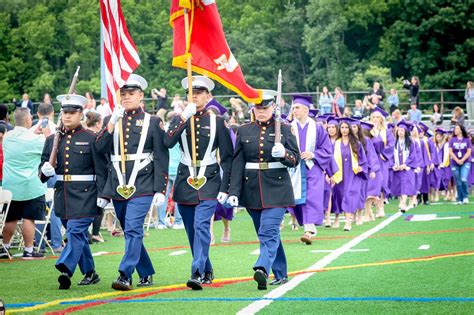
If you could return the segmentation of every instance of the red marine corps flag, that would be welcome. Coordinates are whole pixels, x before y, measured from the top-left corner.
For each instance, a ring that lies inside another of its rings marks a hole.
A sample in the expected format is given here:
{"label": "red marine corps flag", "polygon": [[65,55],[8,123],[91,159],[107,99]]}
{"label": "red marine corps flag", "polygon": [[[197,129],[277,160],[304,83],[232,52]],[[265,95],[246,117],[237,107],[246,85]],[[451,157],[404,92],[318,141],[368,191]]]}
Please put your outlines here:
{"label": "red marine corps flag", "polygon": [[[181,68],[186,69],[186,62],[188,57],[192,57],[192,70],[197,73],[207,76],[219,82],[231,90],[237,93],[248,102],[257,103],[261,102],[261,91],[255,89],[249,86],[246,82],[239,64],[228,47],[217,7],[214,0],[172,0],[170,15],[170,23],[174,30],[173,61],[172,65]],[[188,38],[186,38],[185,31],[185,17],[184,10],[188,9],[189,31]]]}
{"label": "red marine corps flag", "polygon": [[112,111],[117,103],[117,96],[116,91],[122,87],[131,74],[140,64],[140,60],[137,49],[128,31],[121,7],[120,0],[100,0],[104,53],[105,72],[107,96]]}

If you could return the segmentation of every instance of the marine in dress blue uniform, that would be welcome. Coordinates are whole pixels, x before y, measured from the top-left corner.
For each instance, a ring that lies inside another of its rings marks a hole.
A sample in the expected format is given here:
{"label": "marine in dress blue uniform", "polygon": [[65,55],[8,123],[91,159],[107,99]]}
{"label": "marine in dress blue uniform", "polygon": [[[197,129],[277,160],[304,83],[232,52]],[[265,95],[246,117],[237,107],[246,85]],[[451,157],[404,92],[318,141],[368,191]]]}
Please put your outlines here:
{"label": "marine in dress blue uniform", "polygon": [[95,271],[95,267],[88,241],[88,228],[100,210],[97,205],[98,196],[102,193],[106,176],[105,171],[106,162],[102,155],[98,154],[95,145],[96,134],[83,128],[81,122],[83,106],[88,102],[85,97],[77,95],[61,95],[56,98],[61,102],[62,110],[62,120],[65,130],[57,130],[62,134],[58,144],[57,159],[57,164],[55,168],[48,162],[53,148],[54,135],[47,138],[42,155],[41,178],[44,183],[56,174],[57,180],[54,187],[54,208],[57,216],[61,218],[66,227],[66,233],[68,241],[55,266],[61,273],[58,279],[60,289],[69,289],[71,285],[71,279],[78,264],[81,272],[85,275],[79,285],[87,285],[94,284],[100,281],[99,275]]}
{"label": "marine in dress blue uniform", "polygon": [[[177,203],[186,231],[193,256],[193,260],[191,268],[191,277],[187,282],[187,286],[194,290],[202,290],[202,284],[211,284],[214,277],[213,269],[209,256],[209,251],[211,239],[210,230],[210,223],[218,202],[224,204],[227,198],[232,161],[233,147],[229,130],[226,126],[223,118],[206,109],[210,94],[209,93],[214,87],[214,83],[209,78],[202,76],[193,76],[192,84],[193,94],[193,103],[188,104],[181,116],[176,116],[170,123],[166,138],[167,147],[171,148],[179,142],[183,155],[179,165],[174,188],[173,200]],[[191,119],[194,120],[196,166],[192,166]],[[188,89],[188,81],[186,77],[182,82],[183,89]],[[220,165],[217,161],[217,153],[220,158]]]}
{"label": "marine in dress blue uniform", "polygon": [[245,206],[251,217],[260,242],[260,255],[254,266],[254,279],[257,283],[258,290],[266,290],[268,275],[272,269],[276,279],[271,284],[278,285],[286,282],[288,277],[286,258],[280,237],[279,227],[287,207],[294,206],[295,202],[291,179],[287,168],[295,168],[300,163],[300,155],[296,139],[289,124],[281,124],[281,143],[275,143],[275,123],[272,114],[275,104],[275,91],[263,90],[263,101],[259,104],[255,104],[253,111],[256,117],[256,122],[242,125],[238,130],[235,150],[233,160],[228,202],[232,206]]}
{"label": "marine in dress blue uniform", "polygon": [[[122,106],[115,107],[113,114],[105,119],[104,123],[106,127],[102,130],[97,139],[97,147],[100,152],[107,155],[110,159],[107,169],[108,173],[107,180],[101,196],[105,205],[111,199],[125,235],[125,252],[118,269],[119,273],[118,279],[112,283],[112,288],[118,290],[133,290],[132,275],[136,269],[140,278],[137,286],[149,286],[153,283],[152,276],[155,272],[149,256],[143,244],[144,231],[143,227],[145,218],[152,204],[161,207],[165,202],[165,196],[168,179],[168,171],[169,153],[163,142],[164,136],[163,124],[160,118],[144,112],[140,107],[140,102],[144,96],[143,92],[147,86],[146,79],[132,73],[120,90]],[[122,127],[124,142],[125,166],[125,174],[122,174],[119,128],[116,124],[122,119]]]}

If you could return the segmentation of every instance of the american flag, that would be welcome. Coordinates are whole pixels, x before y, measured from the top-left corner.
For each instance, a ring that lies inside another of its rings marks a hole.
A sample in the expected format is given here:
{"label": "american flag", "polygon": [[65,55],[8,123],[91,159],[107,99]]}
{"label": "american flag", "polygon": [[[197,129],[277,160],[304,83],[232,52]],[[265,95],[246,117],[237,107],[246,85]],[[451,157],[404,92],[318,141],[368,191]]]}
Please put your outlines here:
{"label": "american flag", "polygon": [[130,75],[140,64],[140,60],[137,49],[128,31],[119,0],[100,0],[102,27],[103,34],[104,56],[106,85],[109,104],[112,110],[118,102],[116,91],[122,87]]}

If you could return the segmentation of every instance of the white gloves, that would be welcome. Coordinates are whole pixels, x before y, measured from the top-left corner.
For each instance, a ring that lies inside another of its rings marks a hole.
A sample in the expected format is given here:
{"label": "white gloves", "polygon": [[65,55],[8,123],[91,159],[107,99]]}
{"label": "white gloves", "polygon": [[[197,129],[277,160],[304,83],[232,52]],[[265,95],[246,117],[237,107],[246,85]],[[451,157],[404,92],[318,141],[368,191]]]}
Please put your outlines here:
{"label": "white gloves", "polygon": [[55,169],[49,162],[45,162],[41,168],[41,172],[47,177],[51,177],[55,175]]}
{"label": "white gloves", "polygon": [[272,157],[277,158],[284,158],[286,153],[286,150],[282,143],[276,143],[273,147],[271,152],[272,156]]}
{"label": "white gloves", "polygon": [[118,122],[118,120],[122,118],[124,115],[125,110],[124,107],[117,107],[119,106],[115,107],[113,112],[112,114],[109,122],[114,125]]}
{"label": "white gloves", "polygon": [[109,201],[106,199],[102,198],[98,197],[100,198],[97,198],[97,205],[98,207],[103,209],[108,205]]}
{"label": "white gloves", "polygon": [[155,193],[152,201],[152,205],[157,206],[155,207],[160,207],[164,205],[165,203],[165,199],[166,199],[164,194],[160,193]]}
{"label": "white gloves", "polygon": [[227,200],[227,202],[230,206],[234,207],[238,207],[239,203],[238,197],[236,196],[230,196]]}
{"label": "white gloves", "polygon": [[196,104],[194,103],[188,103],[184,110],[183,110],[182,114],[181,114],[184,119],[187,120],[195,114],[196,114]]}
{"label": "white gloves", "polygon": [[228,194],[223,192],[219,192],[217,197],[217,201],[221,204],[223,205],[226,201],[228,196]]}

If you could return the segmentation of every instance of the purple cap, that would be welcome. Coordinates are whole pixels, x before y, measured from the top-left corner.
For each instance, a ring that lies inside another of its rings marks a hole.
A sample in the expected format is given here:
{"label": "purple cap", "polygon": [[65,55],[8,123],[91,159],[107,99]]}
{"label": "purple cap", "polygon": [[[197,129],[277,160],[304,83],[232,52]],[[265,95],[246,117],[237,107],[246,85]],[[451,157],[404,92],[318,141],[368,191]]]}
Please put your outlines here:
{"label": "purple cap", "polygon": [[442,128],[436,128],[435,131],[437,133],[443,134],[443,135],[448,133],[448,131],[447,131]]}
{"label": "purple cap", "polygon": [[284,114],[281,114],[281,117],[282,121],[287,122],[285,123],[289,123],[293,120],[288,120],[288,115]]}
{"label": "purple cap", "polygon": [[389,115],[384,109],[378,106],[376,106],[373,111],[378,112],[384,117],[388,117]]}
{"label": "purple cap", "polygon": [[309,109],[309,116],[314,118],[318,115],[319,111],[318,109]]}
{"label": "purple cap", "polygon": [[206,106],[206,109],[211,109],[215,110],[217,114],[221,116],[225,114],[227,111],[227,109],[218,102],[214,99],[214,98],[210,100]]}
{"label": "purple cap", "polygon": [[402,120],[397,124],[397,128],[401,128],[407,130],[405,131],[409,131],[410,129],[409,123],[408,125],[407,122],[403,120]]}
{"label": "purple cap", "polygon": [[425,133],[428,132],[429,128],[427,125],[422,122],[419,122],[418,124],[419,126]]}
{"label": "purple cap", "polygon": [[330,116],[321,115],[316,117],[316,121],[321,122],[327,122],[330,117]]}
{"label": "purple cap", "polygon": [[292,104],[300,104],[305,106],[309,108],[313,104],[313,100],[311,96],[309,95],[293,95],[293,100]]}
{"label": "purple cap", "polygon": [[392,123],[387,123],[387,129],[390,129],[388,130],[393,129],[395,128],[395,125]]}
{"label": "purple cap", "polygon": [[429,129],[426,133],[429,137],[433,137],[434,135],[432,131],[430,130]]}
{"label": "purple cap", "polygon": [[366,130],[371,131],[374,125],[372,123],[361,121],[363,122],[360,122],[361,127]]}
{"label": "purple cap", "polygon": [[421,130],[420,126],[419,126],[416,124],[411,124],[411,129],[409,130],[412,130],[416,128],[419,133]]}
{"label": "purple cap", "polygon": [[338,125],[339,123],[338,118],[334,117],[329,117],[327,120],[327,124]]}
{"label": "purple cap", "polygon": [[340,117],[339,119],[338,117],[338,122],[341,123],[348,123],[346,124],[351,125],[355,122],[354,121],[352,118],[346,117]]}

